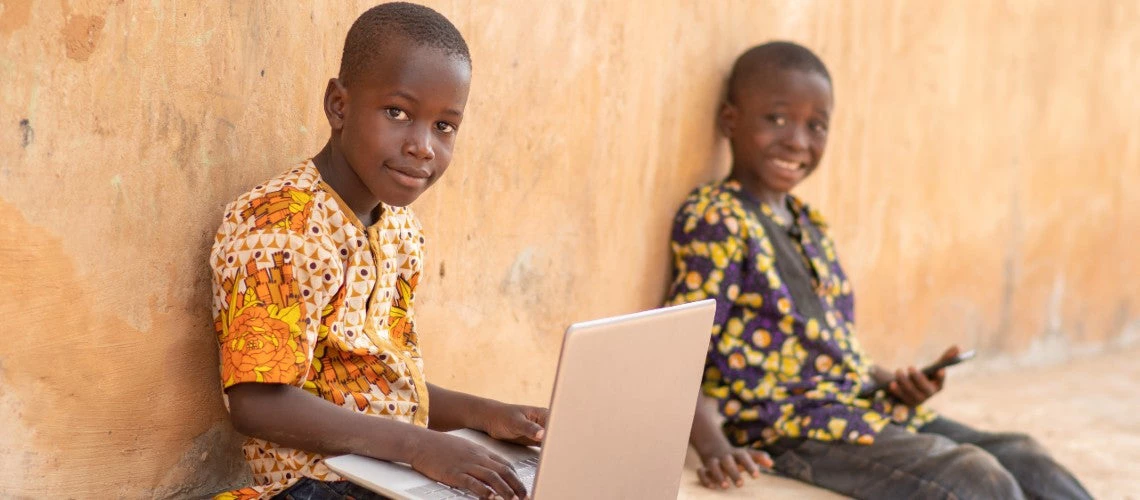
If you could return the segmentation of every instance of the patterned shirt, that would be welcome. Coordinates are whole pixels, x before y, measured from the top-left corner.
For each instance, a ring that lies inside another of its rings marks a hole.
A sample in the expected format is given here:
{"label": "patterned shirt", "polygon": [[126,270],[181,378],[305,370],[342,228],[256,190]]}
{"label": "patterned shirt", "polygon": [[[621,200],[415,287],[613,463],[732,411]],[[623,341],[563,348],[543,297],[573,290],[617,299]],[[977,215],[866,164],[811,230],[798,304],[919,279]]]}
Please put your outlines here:
{"label": "patterned shirt", "polygon": [[797,304],[775,261],[777,252],[764,228],[791,225],[743,190],[735,180],[702,186],[692,192],[677,212],[671,234],[675,274],[668,303],[679,304],[712,297],[718,302],[702,387],[704,394],[717,399],[725,419],[724,432],[735,445],[761,447],[784,437],[871,444],[875,436],[889,421],[904,425],[913,431],[934,418],[932,413],[920,407],[914,410],[878,394],[874,399],[857,398],[872,365],[854,335],[854,297],[821,215],[789,194],[789,209],[800,228],[808,228],[797,237],[789,236],[822,306],[822,321],[804,313],[805,308]]}
{"label": "patterned shirt", "polygon": [[[381,205],[378,221],[367,229],[321,177],[314,164],[309,160],[244,194],[227,207],[210,256],[213,278],[213,310],[220,353],[222,390],[242,382],[290,384],[351,411],[427,426],[428,398],[416,336],[412,304],[422,266],[423,237],[419,223],[409,209]],[[256,486],[222,494],[218,498],[269,498],[305,476],[323,480],[340,479],[323,464],[322,456],[251,438],[243,448]]]}

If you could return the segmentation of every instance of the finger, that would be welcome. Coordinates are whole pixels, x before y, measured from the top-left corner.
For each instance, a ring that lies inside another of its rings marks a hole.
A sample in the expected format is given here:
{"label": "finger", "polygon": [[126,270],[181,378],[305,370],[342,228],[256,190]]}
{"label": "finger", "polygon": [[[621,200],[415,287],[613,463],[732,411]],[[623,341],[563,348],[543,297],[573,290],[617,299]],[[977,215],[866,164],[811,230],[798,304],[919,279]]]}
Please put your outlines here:
{"label": "finger", "polygon": [[[525,487],[521,495],[512,488],[501,472],[485,467],[475,466],[471,474],[491,488],[494,494],[506,499],[517,497],[521,498],[525,496]],[[517,483],[517,478],[514,479]]]}
{"label": "finger", "polygon": [[957,345],[953,345],[945,351],[939,359],[943,361],[952,359],[960,354],[960,350]]}
{"label": "finger", "polygon": [[511,462],[498,454],[493,452],[487,451],[487,457],[488,457],[495,462],[504,466],[511,470],[513,472],[515,471],[513,466]]}
{"label": "finger", "polygon": [[721,488],[726,489],[730,486],[724,475],[721,466],[719,458],[714,457],[705,462],[706,467],[711,480]]}
{"label": "finger", "polygon": [[718,483],[714,482],[706,468],[702,467],[697,471],[698,477],[702,485],[707,488],[714,489],[718,489]]}
{"label": "finger", "polygon": [[739,487],[743,486],[744,482],[740,473],[741,467],[738,463],[733,455],[726,455],[721,461],[721,467],[732,483]]}
{"label": "finger", "polygon": [[912,382],[915,386],[915,387],[921,391],[925,400],[932,396],[937,392],[937,389],[929,378],[928,378],[918,370],[912,369],[910,375]]}
{"label": "finger", "polygon": [[469,474],[464,475],[459,484],[452,486],[457,486],[467,490],[480,498],[491,498],[495,493],[493,490],[477,478]]}
{"label": "finger", "polygon": [[939,391],[943,389],[946,375],[946,369],[941,369],[936,372],[935,377],[931,380],[935,385]]}
{"label": "finger", "polygon": [[892,385],[893,391],[899,399],[908,405],[913,405],[916,398],[915,394],[915,390],[905,370],[899,369],[896,373],[896,378]]}
{"label": "finger", "polygon": [[497,473],[500,477],[504,479],[519,498],[525,498],[527,495],[526,487],[521,481],[515,468],[503,458],[492,452],[492,458],[498,459],[498,468],[493,463],[491,469]]}
{"label": "finger", "polygon": [[757,450],[750,450],[750,456],[755,464],[766,469],[770,469],[775,465],[769,454],[763,451]]}
{"label": "finger", "polygon": [[544,430],[543,426],[533,421],[525,419],[519,422],[519,427],[520,437],[528,438],[536,442],[540,442],[544,436]]}
{"label": "finger", "polygon": [[735,458],[741,469],[750,475],[754,478],[759,477],[760,474],[758,465],[754,462],[750,453],[744,450],[741,450],[736,452]]}
{"label": "finger", "polygon": [[928,396],[917,386],[915,374],[918,371],[913,367],[909,367],[900,381],[900,383],[904,385],[907,392],[909,401],[908,404],[913,406],[918,404],[925,400]]}
{"label": "finger", "polygon": [[544,428],[546,427],[549,415],[549,410],[546,408],[528,407],[528,418]]}

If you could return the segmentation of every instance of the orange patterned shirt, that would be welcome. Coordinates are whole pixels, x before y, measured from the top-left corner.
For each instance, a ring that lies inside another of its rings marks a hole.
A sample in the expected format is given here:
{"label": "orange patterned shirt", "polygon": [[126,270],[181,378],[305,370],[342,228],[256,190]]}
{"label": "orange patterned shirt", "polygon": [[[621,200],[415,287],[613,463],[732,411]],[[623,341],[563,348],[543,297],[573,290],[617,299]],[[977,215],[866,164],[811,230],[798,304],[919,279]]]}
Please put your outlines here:
{"label": "orange patterned shirt", "polygon": [[[366,228],[321,177],[313,162],[307,161],[244,194],[227,207],[210,256],[213,279],[213,311],[219,347],[222,390],[245,382],[290,384],[355,412],[427,426],[428,396],[415,330],[413,308],[414,292],[421,273],[424,240],[419,223],[409,208],[381,205],[378,222]],[[243,446],[256,486],[220,494],[219,498],[269,498],[305,476],[323,480],[339,480],[322,462],[323,456],[252,438]]]}

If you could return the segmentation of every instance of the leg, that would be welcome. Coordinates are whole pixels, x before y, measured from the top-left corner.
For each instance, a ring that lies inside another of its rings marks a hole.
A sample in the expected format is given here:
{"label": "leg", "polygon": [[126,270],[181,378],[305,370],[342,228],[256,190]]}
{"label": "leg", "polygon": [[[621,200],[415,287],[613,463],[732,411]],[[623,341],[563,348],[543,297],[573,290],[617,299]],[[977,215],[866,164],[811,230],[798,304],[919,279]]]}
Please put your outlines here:
{"label": "leg", "polygon": [[980,431],[945,417],[940,417],[920,429],[920,433],[940,435],[959,443],[968,443],[983,449],[992,455],[1015,477],[1028,498],[1046,498],[1091,499],[1091,496],[1070,472],[1054,460],[1038,442],[1029,436],[1021,433],[993,433]]}
{"label": "leg", "polygon": [[1024,499],[1022,492],[1013,476],[1001,466],[993,456],[973,445],[960,445],[942,436],[910,433],[900,426],[887,425],[870,446],[844,443],[830,443],[808,440],[775,458],[775,469],[781,473],[856,498],[907,498],[968,499],[979,498]]}

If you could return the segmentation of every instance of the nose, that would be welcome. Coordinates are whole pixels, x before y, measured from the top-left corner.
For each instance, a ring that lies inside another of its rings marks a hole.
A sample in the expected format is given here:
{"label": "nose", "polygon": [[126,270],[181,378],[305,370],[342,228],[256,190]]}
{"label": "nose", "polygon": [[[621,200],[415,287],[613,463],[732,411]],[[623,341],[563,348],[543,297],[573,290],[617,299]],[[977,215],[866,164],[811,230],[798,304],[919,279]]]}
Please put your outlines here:
{"label": "nose", "polygon": [[800,151],[808,149],[810,145],[809,132],[806,125],[800,125],[796,125],[788,128],[782,142],[788,147],[795,151]]}
{"label": "nose", "polygon": [[425,126],[414,126],[409,128],[409,131],[405,139],[403,150],[405,154],[424,161],[429,161],[434,159],[435,155],[432,143],[432,136],[430,128]]}

